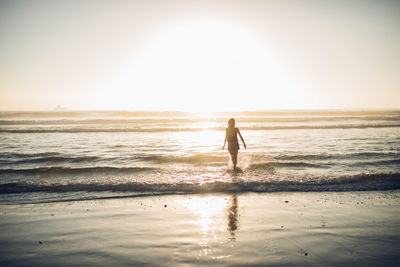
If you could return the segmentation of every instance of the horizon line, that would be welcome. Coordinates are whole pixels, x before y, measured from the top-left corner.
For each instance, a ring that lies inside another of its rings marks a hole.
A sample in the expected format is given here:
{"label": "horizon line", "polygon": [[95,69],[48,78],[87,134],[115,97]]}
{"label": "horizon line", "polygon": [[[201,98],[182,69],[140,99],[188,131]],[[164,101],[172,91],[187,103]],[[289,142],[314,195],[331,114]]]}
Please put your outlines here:
{"label": "horizon line", "polygon": [[191,111],[167,109],[165,110],[159,110],[137,109],[139,110],[131,109],[70,109],[66,108],[60,109],[42,109],[10,110],[4,110],[0,109],[0,112],[56,112],[67,112],[126,112],[149,113],[184,113],[188,114],[199,113],[207,114],[212,113],[242,113],[265,112],[316,112],[320,111],[329,112],[329,111],[336,112],[357,112],[366,111],[370,112],[375,111],[400,111],[400,107],[398,108],[316,108],[302,109],[298,108],[288,109],[267,109],[245,110],[238,110],[216,111]]}

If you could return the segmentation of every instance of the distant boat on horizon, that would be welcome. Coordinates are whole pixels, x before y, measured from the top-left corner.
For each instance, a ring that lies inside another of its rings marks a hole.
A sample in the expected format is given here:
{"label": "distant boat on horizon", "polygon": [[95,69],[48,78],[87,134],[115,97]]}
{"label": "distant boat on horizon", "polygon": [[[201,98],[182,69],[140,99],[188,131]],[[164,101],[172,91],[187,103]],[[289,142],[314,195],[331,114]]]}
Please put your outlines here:
{"label": "distant boat on horizon", "polygon": [[68,109],[68,108],[58,105],[52,110],[57,111],[67,111]]}

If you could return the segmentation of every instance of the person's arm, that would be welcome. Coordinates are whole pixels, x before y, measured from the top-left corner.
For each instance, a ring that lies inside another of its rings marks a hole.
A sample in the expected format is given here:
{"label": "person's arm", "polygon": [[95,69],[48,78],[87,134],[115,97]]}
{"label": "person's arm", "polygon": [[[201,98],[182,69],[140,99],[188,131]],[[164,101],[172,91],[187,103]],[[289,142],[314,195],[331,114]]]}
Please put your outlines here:
{"label": "person's arm", "polygon": [[222,150],[224,150],[227,140],[227,130],[225,136],[224,144],[222,148]]}
{"label": "person's arm", "polygon": [[245,149],[247,149],[247,147],[245,143],[244,139],[241,134],[239,129],[237,129],[237,131],[243,144]]}

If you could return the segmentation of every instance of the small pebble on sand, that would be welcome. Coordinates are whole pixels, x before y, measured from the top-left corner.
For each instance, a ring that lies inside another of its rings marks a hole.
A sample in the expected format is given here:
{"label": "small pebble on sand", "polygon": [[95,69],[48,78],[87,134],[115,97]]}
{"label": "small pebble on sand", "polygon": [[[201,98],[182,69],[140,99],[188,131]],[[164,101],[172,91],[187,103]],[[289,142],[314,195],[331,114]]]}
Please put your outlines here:
{"label": "small pebble on sand", "polygon": [[167,207],[166,203],[164,206],[165,207]]}
{"label": "small pebble on sand", "polygon": [[285,203],[289,203],[290,202],[286,200]]}

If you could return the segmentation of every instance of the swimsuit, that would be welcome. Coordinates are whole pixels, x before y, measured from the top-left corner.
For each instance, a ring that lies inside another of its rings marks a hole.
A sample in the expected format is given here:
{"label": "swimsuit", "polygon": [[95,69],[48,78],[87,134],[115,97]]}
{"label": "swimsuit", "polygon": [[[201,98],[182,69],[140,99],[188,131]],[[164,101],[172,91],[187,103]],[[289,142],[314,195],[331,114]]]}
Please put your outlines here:
{"label": "swimsuit", "polygon": [[240,149],[238,140],[237,135],[237,128],[235,128],[234,131],[235,132],[231,135],[228,134],[228,129],[226,129],[227,133],[228,149],[229,152],[231,153],[236,152]]}

